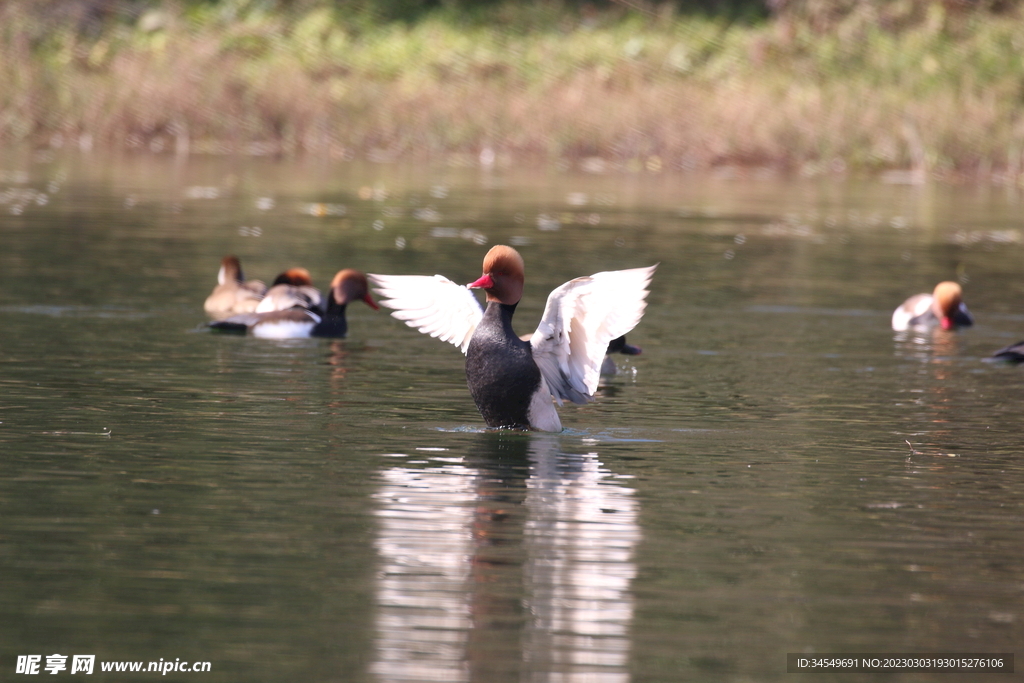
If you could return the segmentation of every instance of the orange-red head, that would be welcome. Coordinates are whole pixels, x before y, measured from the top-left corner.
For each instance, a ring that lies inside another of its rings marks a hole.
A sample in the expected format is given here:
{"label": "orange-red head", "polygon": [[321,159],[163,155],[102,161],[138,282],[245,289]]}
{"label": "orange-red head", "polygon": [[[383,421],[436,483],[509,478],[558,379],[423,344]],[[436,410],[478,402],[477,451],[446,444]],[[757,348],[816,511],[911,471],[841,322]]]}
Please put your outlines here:
{"label": "orange-red head", "polygon": [[312,278],[306,268],[296,267],[287,270],[277,276],[272,285],[285,284],[295,286],[313,286]]}
{"label": "orange-red head", "polygon": [[338,304],[344,305],[356,300],[361,300],[375,310],[379,310],[378,305],[374,302],[369,293],[367,278],[362,272],[352,269],[345,269],[338,272],[333,279],[331,285],[331,293]]}
{"label": "orange-red head", "polygon": [[487,301],[494,301],[509,305],[518,303],[522,296],[525,277],[524,261],[519,253],[513,248],[502,245],[496,245],[489,250],[483,261],[483,276],[466,286],[473,288],[481,288],[485,291]]}
{"label": "orange-red head", "polygon": [[955,326],[954,315],[962,302],[962,290],[960,285],[951,281],[939,282],[933,292],[933,311],[939,319],[944,330],[952,330]]}

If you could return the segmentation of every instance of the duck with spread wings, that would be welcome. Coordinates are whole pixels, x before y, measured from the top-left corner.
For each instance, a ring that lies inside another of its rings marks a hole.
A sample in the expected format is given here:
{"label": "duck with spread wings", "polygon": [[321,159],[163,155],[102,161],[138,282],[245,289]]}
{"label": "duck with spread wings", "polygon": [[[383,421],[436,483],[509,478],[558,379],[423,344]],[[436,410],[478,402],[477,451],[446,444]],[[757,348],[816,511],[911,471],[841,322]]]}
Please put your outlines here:
{"label": "duck with spread wings", "polygon": [[[647,287],[657,266],[599,273],[571,280],[550,292],[539,327],[526,341],[519,338],[512,329],[512,317],[522,296],[525,277],[523,258],[515,249],[502,245],[493,247],[484,257],[482,277],[463,287],[442,276],[368,275],[386,307],[393,309],[393,316],[420,331],[459,347],[467,355],[466,372],[470,393],[489,427],[559,431],[563,428],[553,402],[587,403],[593,399],[609,342],[629,332],[638,324],[646,306]],[[487,308],[481,308],[470,289],[484,289]]]}

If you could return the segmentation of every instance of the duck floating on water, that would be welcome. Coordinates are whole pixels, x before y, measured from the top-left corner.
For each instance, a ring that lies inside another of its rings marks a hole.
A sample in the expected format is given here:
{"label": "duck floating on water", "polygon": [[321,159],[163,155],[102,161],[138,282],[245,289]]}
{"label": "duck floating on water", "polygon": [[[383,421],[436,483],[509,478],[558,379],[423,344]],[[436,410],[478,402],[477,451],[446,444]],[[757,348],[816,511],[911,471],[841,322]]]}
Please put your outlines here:
{"label": "duck floating on water", "polygon": [[314,286],[309,272],[304,268],[299,267],[287,270],[277,276],[255,309],[259,313],[285,310],[296,307],[304,308],[319,314],[324,314],[323,294]]}
{"label": "duck floating on water", "polygon": [[962,289],[956,282],[945,281],[939,283],[931,294],[922,293],[910,297],[895,310],[892,317],[892,328],[896,331],[902,331],[912,328],[930,328],[940,325],[943,330],[953,330],[959,327],[967,327],[973,325],[973,317],[962,300]]}
{"label": "duck floating on water", "polygon": [[1005,361],[1010,363],[1017,364],[1024,362],[1024,340],[1003,348],[992,354],[991,359],[997,361]]}
{"label": "duck floating on water", "polygon": [[[657,266],[604,272],[571,280],[550,292],[540,324],[528,341],[521,340],[512,330],[511,319],[522,296],[525,277],[523,259],[515,249],[501,244],[490,249],[484,258],[482,277],[463,287],[442,276],[368,275],[386,307],[394,309],[392,315],[418,330],[459,347],[467,357],[466,367],[467,383],[477,407],[489,427],[559,431],[563,428],[551,398],[561,406],[563,399],[582,404],[591,401],[598,384],[601,366],[610,341],[629,332],[638,324],[646,306],[647,287]],[[470,289],[483,289],[486,294],[486,309],[482,309]]]}
{"label": "duck floating on water", "polygon": [[228,255],[222,259],[217,279],[218,283],[204,302],[204,310],[213,319],[223,319],[236,314],[250,313],[256,310],[267,289],[265,284],[258,280],[245,280],[238,256]]}
{"label": "duck floating on water", "polygon": [[618,374],[618,368],[611,354],[616,353],[627,355],[640,355],[642,352],[642,347],[627,344],[625,334],[610,341],[606,351],[606,355],[602,363],[601,370],[601,375],[614,375]]}
{"label": "duck floating on water", "polygon": [[327,297],[326,306],[322,313],[300,306],[279,310],[245,313],[210,323],[210,327],[218,331],[249,333],[258,338],[282,339],[315,337],[344,337],[347,333],[346,306],[351,302],[361,300],[374,309],[379,309],[369,294],[366,276],[357,270],[345,269],[338,272],[332,281]]}

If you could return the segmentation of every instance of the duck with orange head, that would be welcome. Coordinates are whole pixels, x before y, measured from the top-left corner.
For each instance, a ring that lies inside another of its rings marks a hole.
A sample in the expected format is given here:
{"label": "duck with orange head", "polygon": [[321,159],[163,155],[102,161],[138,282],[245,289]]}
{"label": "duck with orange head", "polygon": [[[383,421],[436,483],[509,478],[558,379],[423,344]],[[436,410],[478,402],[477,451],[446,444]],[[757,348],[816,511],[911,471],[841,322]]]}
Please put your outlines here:
{"label": "duck with orange head", "polygon": [[973,325],[973,317],[962,300],[962,288],[958,283],[950,281],[939,282],[931,294],[924,293],[915,295],[907,299],[894,311],[891,323],[894,331],[904,331],[911,328],[928,329],[938,326],[948,331]]}
{"label": "duck with orange head", "polygon": [[[601,366],[610,342],[632,330],[640,320],[646,307],[645,296],[656,266],[598,273],[569,281],[550,293],[538,329],[525,341],[512,330],[512,318],[524,292],[525,272],[523,257],[514,248],[498,244],[485,254],[482,277],[462,287],[443,276],[369,275],[385,306],[394,309],[392,315],[425,333],[458,346],[466,355],[466,384],[488,427],[561,431],[561,422],[553,402],[587,403],[592,400],[599,381]],[[484,289],[487,306],[482,309],[470,289]]]}
{"label": "duck with orange head", "polygon": [[369,294],[366,276],[357,270],[345,269],[338,272],[333,279],[326,300],[326,307],[322,312],[300,306],[295,306],[282,310],[274,310],[236,315],[223,320],[210,323],[210,327],[219,331],[248,333],[260,338],[285,339],[311,337],[345,337],[348,330],[346,308],[350,302],[361,300],[375,310],[379,308]]}
{"label": "duck with orange head", "polygon": [[258,280],[246,280],[238,256],[228,255],[222,259],[217,279],[218,283],[204,302],[204,309],[212,319],[222,319],[236,314],[253,312],[259,304],[267,289],[265,284]]}
{"label": "duck with orange head", "polygon": [[277,276],[256,308],[256,312],[261,312],[281,311],[296,307],[308,309],[316,313],[324,313],[323,295],[313,284],[309,271],[304,268],[296,267],[286,270]]}

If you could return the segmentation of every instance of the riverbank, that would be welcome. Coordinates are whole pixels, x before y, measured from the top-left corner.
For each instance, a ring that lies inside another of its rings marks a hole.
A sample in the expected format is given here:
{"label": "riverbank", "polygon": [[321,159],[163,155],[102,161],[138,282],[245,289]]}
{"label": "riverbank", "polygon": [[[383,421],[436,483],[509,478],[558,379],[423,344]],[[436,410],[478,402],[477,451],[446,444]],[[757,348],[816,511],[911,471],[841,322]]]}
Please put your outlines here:
{"label": "riverbank", "polygon": [[937,3],[920,22],[898,29],[882,28],[869,13],[853,14],[822,33],[809,22],[777,19],[751,25],[704,18],[622,12],[588,16],[561,11],[497,9],[487,21],[466,22],[440,12],[410,24],[350,25],[323,8],[292,17],[254,12],[239,17],[213,11],[149,11],[130,24],[116,22],[86,36],[68,26],[39,27],[38,20],[8,3],[2,10],[0,81],[0,141],[45,146],[115,147],[162,153],[305,154],[382,159],[446,156],[476,164],[528,159],[563,160],[594,169],[616,166],[647,170],[752,167],[802,173],[887,172],[911,182],[931,174],[983,177],[1016,184],[1024,170],[1023,32],[1016,17],[986,14],[950,15]]}

